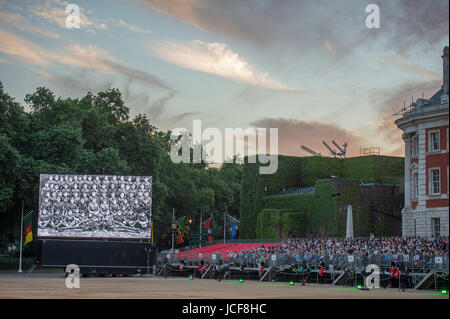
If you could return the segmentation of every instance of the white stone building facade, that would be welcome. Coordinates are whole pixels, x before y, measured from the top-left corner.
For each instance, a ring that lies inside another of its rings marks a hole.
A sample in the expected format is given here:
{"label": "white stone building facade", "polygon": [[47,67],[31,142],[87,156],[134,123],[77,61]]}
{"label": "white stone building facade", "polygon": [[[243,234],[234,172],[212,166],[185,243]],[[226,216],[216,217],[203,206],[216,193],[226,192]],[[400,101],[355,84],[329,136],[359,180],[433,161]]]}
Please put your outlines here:
{"label": "white stone building facade", "polygon": [[402,233],[403,237],[416,236],[449,236],[449,192],[448,188],[449,180],[449,99],[448,76],[448,47],[445,47],[443,57],[443,87],[429,99],[419,99],[408,107],[403,109],[402,116],[394,122],[403,132],[403,139],[405,143],[405,201],[402,213]]}

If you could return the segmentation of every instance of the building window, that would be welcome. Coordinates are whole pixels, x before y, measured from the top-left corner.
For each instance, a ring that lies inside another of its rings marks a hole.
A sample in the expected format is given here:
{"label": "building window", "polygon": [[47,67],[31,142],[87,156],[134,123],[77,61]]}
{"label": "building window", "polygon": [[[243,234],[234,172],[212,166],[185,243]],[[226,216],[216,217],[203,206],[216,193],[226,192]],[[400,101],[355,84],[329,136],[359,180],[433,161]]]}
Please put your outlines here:
{"label": "building window", "polygon": [[411,143],[411,155],[414,156],[418,156],[419,154],[419,148],[418,137],[413,137]]}
{"label": "building window", "polygon": [[446,131],[446,137],[447,151],[449,151],[449,128],[447,128]]}
{"label": "building window", "polygon": [[440,188],[440,169],[438,168],[434,168],[430,169],[430,187],[431,193],[432,195],[436,195],[441,193]]}
{"label": "building window", "polygon": [[418,236],[417,235],[417,221],[418,220],[414,219],[414,227],[413,231],[414,233],[414,237]]}
{"label": "building window", "polygon": [[412,176],[412,196],[413,198],[417,198],[418,196],[418,173],[413,173]]}
{"label": "building window", "polygon": [[432,232],[434,237],[440,236],[440,218],[432,218]]}
{"label": "building window", "polygon": [[430,137],[429,141],[430,141],[429,151],[431,152],[440,150],[440,132],[438,131],[432,131],[434,132],[430,132]]}
{"label": "building window", "polygon": [[417,136],[415,139],[415,143],[416,155],[419,155],[419,139]]}

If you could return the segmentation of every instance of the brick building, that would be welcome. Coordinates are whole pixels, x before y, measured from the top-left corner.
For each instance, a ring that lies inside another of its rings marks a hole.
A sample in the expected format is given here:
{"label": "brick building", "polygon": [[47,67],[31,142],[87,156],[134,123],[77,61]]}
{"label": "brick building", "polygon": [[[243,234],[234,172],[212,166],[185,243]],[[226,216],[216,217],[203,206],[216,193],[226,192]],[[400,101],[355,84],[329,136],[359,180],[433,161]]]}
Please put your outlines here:
{"label": "brick building", "polygon": [[405,143],[405,201],[402,213],[402,236],[449,236],[449,192],[448,188],[449,176],[449,82],[449,55],[449,48],[445,47],[442,55],[443,63],[443,86],[430,99],[421,98],[402,110],[402,117],[395,121],[396,125],[403,131],[403,139]]}

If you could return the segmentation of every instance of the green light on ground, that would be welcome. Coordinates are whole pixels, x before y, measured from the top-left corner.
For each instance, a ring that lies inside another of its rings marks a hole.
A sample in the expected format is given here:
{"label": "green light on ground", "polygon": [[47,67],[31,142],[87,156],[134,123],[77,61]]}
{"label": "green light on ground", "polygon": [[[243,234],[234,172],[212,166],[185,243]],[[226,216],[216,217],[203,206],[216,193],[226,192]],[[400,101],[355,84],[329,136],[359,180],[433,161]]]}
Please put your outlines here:
{"label": "green light on ground", "polygon": [[245,281],[242,279],[239,280],[241,284],[242,283]]}
{"label": "green light on ground", "polygon": [[357,285],[357,288],[360,289],[362,288],[362,285]]}
{"label": "green light on ground", "polygon": [[446,290],[441,290],[441,294],[446,294],[449,292]]}
{"label": "green light on ground", "polygon": [[294,281],[290,281],[289,284],[289,285],[293,286],[294,285]]}
{"label": "green light on ground", "polygon": [[96,272],[95,268],[94,270],[91,271],[94,275]]}
{"label": "green light on ground", "polygon": [[193,280],[193,276],[191,274],[189,277],[190,280]]}

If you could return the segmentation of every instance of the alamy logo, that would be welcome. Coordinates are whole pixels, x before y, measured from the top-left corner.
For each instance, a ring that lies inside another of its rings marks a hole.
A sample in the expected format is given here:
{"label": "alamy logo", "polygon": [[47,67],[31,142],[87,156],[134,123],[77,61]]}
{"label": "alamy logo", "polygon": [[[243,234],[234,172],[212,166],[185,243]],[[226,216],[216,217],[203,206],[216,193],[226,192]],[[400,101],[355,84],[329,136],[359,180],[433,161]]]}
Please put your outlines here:
{"label": "alamy logo", "polygon": [[66,18],[65,22],[65,26],[70,29],[76,28],[80,29],[80,10],[78,5],[74,4],[71,4],[67,5],[66,10],[65,10],[68,15]]}
{"label": "alamy logo", "polygon": [[[203,161],[209,163],[230,163],[234,160],[238,163],[243,163],[245,154],[245,139],[247,138],[247,147],[248,163],[256,163],[257,157],[261,164],[267,164],[269,165],[259,167],[259,174],[273,174],[277,171],[278,165],[278,128],[270,128],[270,140],[269,152],[267,152],[267,145],[266,128],[246,128],[245,130],[241,128],[225,128],[225,144],[223,140],[222,132],[217,128],[206,128],[202,133],[201,120],[194,120],[192,135],[186,128],[177,128],[172,131],[170,138],[173,143],[170,152],[170,157],[173,163],[191,163],[191,148],[193,151],[192,163],[200,163]],[[202,141],[208,141],[205,145]],[[223,149],[225,153],[223,157]]]}
{"label": "alamy logo", "polygon": [[366,277],[365,282],[365,286],[370,289],[375,288],[380,288],[380,271],[378,266],[374,264],[368,264],[366,268],[366,272],[371,274]]}
{"label": "alamy logo", "polygon": [[380,28],[380,9],[378,5],[376,4],[370,4],[365,8],[366,13],[370,13],[367,17],[365,23],[367,28],[371,29],[374,28]]}
{"label": "alamy logo", "polygon": [[67,264],[65,271],[67,275],[65,283],[66,287],[67,288],[71,289],[76,288],[80,288],[80,270],[77,264],[70,264],[68,266]]}

